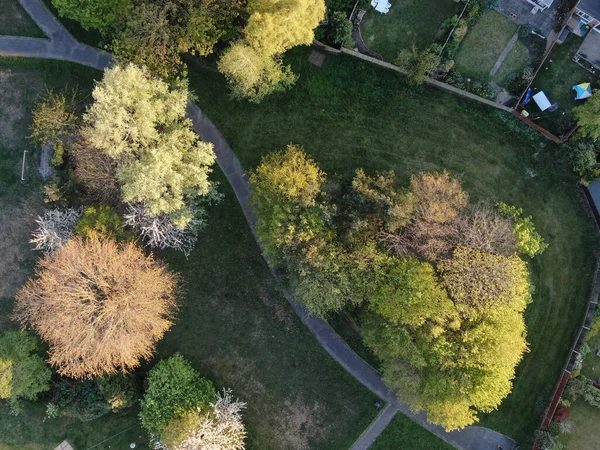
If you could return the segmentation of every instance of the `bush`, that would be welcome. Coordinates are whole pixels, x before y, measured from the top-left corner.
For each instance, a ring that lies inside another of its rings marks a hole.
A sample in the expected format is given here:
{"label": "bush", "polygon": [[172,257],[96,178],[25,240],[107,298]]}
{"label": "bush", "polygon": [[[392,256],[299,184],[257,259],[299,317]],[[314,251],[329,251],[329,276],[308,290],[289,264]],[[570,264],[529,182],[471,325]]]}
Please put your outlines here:
{"label": "bush", "polygon": [[508,217],[512,218],[514,226],[514,230],[517,236],[517,250],[521,253],[533,257],[542,253],[549,246],[535,229],[531,216],[523,216],[523,210],[519,208],[500,202],[496,205],[500,213]]}
{"label": "bush", "polygon": [[74,233],[84,238],[88,237],[92,234],[97,234],[111,239],[120,240],[124,238],[123,220],[112,207],[105,205],[100,205],[99,207],[89,206],[84,208],[83,212],[74,229]]}
{"label": "bush", "polygon": [[53,152],[50,163],[55,168],[61,168],[64,164],[65,149],[64,144],[62,141],[59,140],[54,143],[53,148]]}
{"label": "bush", "polygon": [[329,39],[336,44],[342,44],[346,47],[350,48],[354,47],[354,41],[352,36],[353,24],[347,18],[345,13],[341,11],[335,11],[331,16],[329,27]]}
{"label": "bush", "polygon": [[168,359],[161,361],[151,369],[146,380],[147,388],[141,403],[141,409],[140,416],[142,425],[149,433],[161,436],[167,425],[172,419],[180,417],[186,413],[198,410],[206,410],[212,402],[216,401],[216,392],[211,382],[201,377],[191,364],[180,355],[176,355]]}

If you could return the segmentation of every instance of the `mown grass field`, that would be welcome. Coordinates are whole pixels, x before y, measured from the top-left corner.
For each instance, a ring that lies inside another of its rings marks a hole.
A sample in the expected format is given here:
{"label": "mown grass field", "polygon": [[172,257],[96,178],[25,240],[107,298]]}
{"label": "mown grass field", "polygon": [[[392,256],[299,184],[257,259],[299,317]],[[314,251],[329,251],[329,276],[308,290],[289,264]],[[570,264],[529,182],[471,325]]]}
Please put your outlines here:
{"label": "mown grass field", "polygon": [[392,421],[370,448],[372,450],[409,449],[438,450],[451,450],[455,448],[444,441],[432,435],[428,430],[416,425],[413,421],[402,414],[398,413]]}
{"label": "mown grass field", "polygon": [[42,38],[46,37],[45,35],[37,26],[23,8],[19,4],[17,0],[0,0],[0,35],[25,36]]}
{"label": "mown grass field", "polygon": [[[583,209],[575,177],[559,167],[554,158],[555,147],[543,140],[531,142],[506,127],[489,108],[432,88],[419,89],[406,85],[401,76],[346,56],[328,56],[322,69],[312,66],[307,60],[310,49],[302,48],[291,51],[286,60],[300,77],[296,86],[288,92],[274,95],[259,105],[231,100],[223,77],[199,64],[191,63],[191,86],[199,98],[199,104],[224,135],[247,169],[255,167],[263,155],[283,148],[290,143],[301,144],[332,177],[349,178],[359,166],[369,172],[393,169],[403,182],[408,182],[410,175],[419,171],[447,169],[461,178],[467,191],[476,199],[508,202],[524,208],[550,245],[544,254],[529,263],[533,283],[536,287],[534,298],[526,313],[530,351],[519,366],[513,392],[496,412],[483,416],[480,423],[514,438],[524,445],[529,442],[549,401],[583,316],[594,266],[595,233],[590,219]],[[531,169],[537,176],[531,177],[526,169]]]}

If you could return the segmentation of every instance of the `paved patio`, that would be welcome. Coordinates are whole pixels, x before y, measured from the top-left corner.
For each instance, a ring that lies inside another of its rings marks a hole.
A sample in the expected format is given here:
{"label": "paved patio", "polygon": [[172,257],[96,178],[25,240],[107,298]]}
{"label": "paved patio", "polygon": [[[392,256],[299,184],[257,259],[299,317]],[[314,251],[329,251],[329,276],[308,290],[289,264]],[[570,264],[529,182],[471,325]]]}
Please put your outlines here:
{"label": "paved patio", "polygon": [[551,6],[545,10],[534,13],[535,7],[525,0],[496,0],[495,5],[492,7],[515,22],[522,25],[529,25],[536,31],[547,37],[552,32],[555,18],[556,7],[559,1],[555,0]]}
{"label": "paved patio", "polygon": [[600,33],[594,31],[590,31],[585,38],[577,53],[579,57],[580,56],[600,69]]}
{"label": "paved patio", "polygon": [[65,440],[54,449],[55,450],[74,450],[72,446]]}

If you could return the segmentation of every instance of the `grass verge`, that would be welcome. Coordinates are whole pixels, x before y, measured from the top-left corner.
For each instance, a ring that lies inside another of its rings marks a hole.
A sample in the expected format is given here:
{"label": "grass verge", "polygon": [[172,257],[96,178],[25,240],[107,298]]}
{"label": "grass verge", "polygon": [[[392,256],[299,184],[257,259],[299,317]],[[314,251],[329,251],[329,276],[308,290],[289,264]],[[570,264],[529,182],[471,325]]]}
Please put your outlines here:
{"label": "grass verge", "polygon": [[427,430],[418,426],[415,429],[415,424],[412,420],[398,412],[392,421],[370,448],[372,450],[406,449],[441,450],[452,450],[454,447],[435,436]]}
{"label": "grass verge", "polygon": [[0,0],[0,35],[15,36],[25,36],[37,38],[46,38],[45,34],[41,31],[27,13],[20,5],[17,0]]}

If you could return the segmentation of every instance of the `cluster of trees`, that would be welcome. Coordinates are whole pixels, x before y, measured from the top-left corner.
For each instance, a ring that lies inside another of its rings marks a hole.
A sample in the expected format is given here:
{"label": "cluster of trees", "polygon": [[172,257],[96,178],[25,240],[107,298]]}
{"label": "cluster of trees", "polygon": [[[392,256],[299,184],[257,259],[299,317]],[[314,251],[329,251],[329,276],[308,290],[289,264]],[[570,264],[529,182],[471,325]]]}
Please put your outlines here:
{"label": "cluster of trees", "polygon": [[581,177],[582,183],[586,186],[600,177],[600,163],[598,160],[598,154],[600,150],[600,122],[597,117],[600,112],[600,103],[596,95],[588,99],[580,106],[574,108],[573,111],[579,128],[574,140],[566,145],[568,160],[574,172]]}
{"label": "cluster of trees", "polygon": [[250,176],[257,219],[257,230],[267,256],[277,263],[283,263],[296,296],[313,314],[324,317],[343,308],[354,308],[359,312],[364,342],[381,361],[385,382],[414,409],[427,411],[430,420],[452,430],[474,423],[478,412],[488,412],[496,408],[511,390],[516,366],[527,349],[524,311],[532,297],[527,264],[520,255],[531,257],[544,251],[547,245],[521,210],[504,204],[472,203],[458,180],[447,173],[422,173],[412,176],[409,188],[401,186],[392,171],[369,176],[359,169],[350,184],[328,183],[324,172],[298,146],[289,146],[287,150],[268,155]]}
{"label": "cluster of trees", "polygon": [[111,42],[110,47],[117,56],[148,68],[150,72],[169,79],[175,79],[186,75],[186,66],[182,58],[183,54],[206,56],[212,54],[219,42],[232,42],[220,57],[218,68],[231,83],[234,96],[246,98],[258,102],[271,92],[283,89],[295,82],[295,77],[288,66],[284,66],[281,60],[283,53],[292,47],[311,43],[314,36],[313,30],[325,16],[325,6],[323,0],[287,0],[273,3],[263,0],[241,1],[201,0],[51,0],[61,15],[78,21],[87,29],[93,28],[99,30]]}

